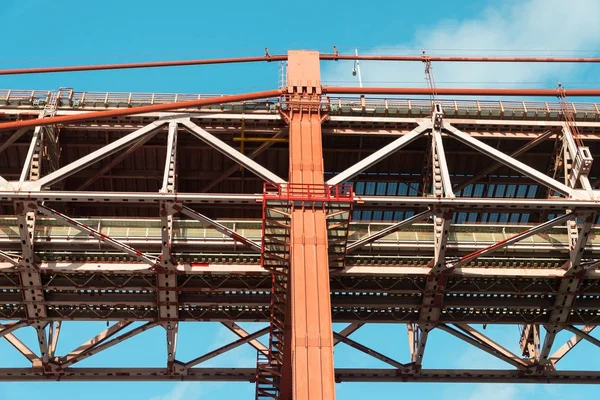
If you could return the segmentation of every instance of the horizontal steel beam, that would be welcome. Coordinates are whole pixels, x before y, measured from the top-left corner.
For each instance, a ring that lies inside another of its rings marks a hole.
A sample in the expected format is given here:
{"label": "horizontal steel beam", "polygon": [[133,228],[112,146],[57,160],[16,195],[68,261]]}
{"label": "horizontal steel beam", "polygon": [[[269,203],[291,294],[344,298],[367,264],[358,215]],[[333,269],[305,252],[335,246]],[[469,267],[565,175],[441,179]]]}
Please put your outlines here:
{"label": "horizontal steel beam", "polygon": [[397,209],[421,207],[434,207],[447,208],[457,210],[477,210],[480,212],[484,212],[496,210],[502,210],[505,212],[517,212],[527,210],[546,210],[548,211],[559,210],[563,211],[573,209],[587,209],[591,210],[600,209],[600,202],[592,200],[585,200],[561,198],[542,199],[516,198],[461,198],[459,197],[450,199],[444,198],[428,198],[413,196],[377,196],[368,195],[364,196],[355,196],[356,206],[357,209],[368,207],[393,207]]}
{"label": "horizontal steel beam", "polygon": [[[21,68],[0,70],[0,75],[11,75],[53,73],[111,70],[190,66],[240,63],[286,61],[289,56],[285,54],[271,55],[267,51],[265,55],[259,56],[203,59],[143,62],[88,65]],[[526,63],[600,63],[600,58],[596,57],[515,57],[463,56],[407,55],[364,55],[342,54],[337,53],[331,54],[319,54],[319,59],[327,61],[350,60],[391,61],[398,62],[402,61],[423,62],[427,61],[444,62]]]}
{"label": "horizontal steel beam", "polygon": [[[130,277],[134,275],[151,275],[156,274],[147,264],[143,263],[100,261],[96,262],[88,261],[44,261],[39,263],[40,273],[49,275],[61,273],[67,274],[76,273],[82,277],[87,276],[91,277],[100,273],[121,274]],[[495,278],[512,279],[547,279],[551,280],[569,278],[565,270],[561,268],[539,267],[515,267],[509,266],[503,267],[475,266],[473,267],[458,267],[450,271],[447,276],[452,277],[483,279]],[[330,272],[331,277],[371,277],[424,278],[429,276],[430,268],[425,265],[419,266],[405,264],[373,265],[357,263],[346,267],[342,270]],[[235,276],[244,277],[269,276],[270,272],[258,264],[216,263],[193,263],[178,264],[177,269],[180,275],[193,276],[199,275],[216,276]],[[586,271],[585,279],[594,280],[600,279],[600,269]],[[11,264],[0,262],[0,270],[5,274],[18,271]]]}
{"label": "horizontal steel beam", "polygon": [[92,65],[70,66],[45,67],[10,69],[0,70],[0,75],[10,75],[33,74],[52,73],[75,72],[88,71],[147,68],[168,67],[189,66],[208,65],[238,63],[261,62],[283,61],[287,60],[287,55],[270,55],[250,57],[241,57],[221,58],[188,60],[166,61],[144,62],[110,64]]}
{"label": "horizontal steel beam", "polygon": [[255,204],[260,205],[262,202],[262,194],[230,194],[208,193],[170,193],[148,192],[88,192],[66,191],[33,191],[29,192],[7,191],[0,191],[0,201],[21,201],[34,200],[53,202],[72,202],[111,203],[113,202],[138,204],[145,203],[158,205],[162,202],[166,201],[190,204],[229,204],[233,205],[246,204]]}
{"label": "horizontal steel beam", "polygon": [[[121,292],[107,294],[95,291],[90,293],[77,291],[69,293],[46,293],[44,300],[38,303],[53,306],[69,306],[78,307],[82,306],[115,307],[126,306],[132,308],[157,308],[156,293],[129,293]],[[490,296],[486,293],[478,294],[461,295],[452,294],[444,297],[444,308],[455,309],[465,309],[470,308],[477,309],[496,308],[509,309],[514,312],[531,309],[540,310],[550,310],[553,304],[551,297],[520,295]],[[354,290],[348,290],[347,296],[336,293],[331,294],[331,304],[334,309],[345,309],[349,310],[360,307],[371,310],[410,309],[416,309],[420,307],[422,302],[421,296],[413,295],[391,295],[381,294],[377,295],[358,293]],[[235,294],[224,294],[220,292],[212,293],[208,291],[198,294],[187,292],[179,295],[178,303],[180,307],[190,306],[207,308],[216,307],[263,307],[268,308],[270,304],[270,293],[254,294],[247,290],[240,290]],[[574,301],[573,309],[595,311],[600,310],[600,302],[591,298],[579,298]],[[27,305],[26,301],[22,300],[18,292],[0,293],[0,305]]]}
{"label": "horizontal steel beam", "polygon": [[498,56],[448,56],[421,54],[422,55],[380,55],[374,54],[366,55],[333,53],[335,54],[318,54],[321,60],[331,60],[335,61],[342,60],[377,61],[399,62],[403,61],[422,62],[456,62],[513,63],[600,63],[600,57],[550,57]]}
{"label": "horizontal steel beam", "polygon": [[[468,306],[462,309],[453,309],[442,312],[438,323],[454,324],[458,323],[471,324],[545,324],[549,322],[548,309],[539,309],[531,302],[528,307],[516,309],[494,309],[478,306],[476,313]],[[40,322],[51,321],[104,321],[108,320],[123,321],[142,321],[151,322],[156,321],[159,317],[156,307],[131,307],[124,304],[115,307],[106,307],[102,305],[94,305],[73,308],[73,305],[51,307],[46,318],[39,318]],[[271,319],[268,307],[264,306],[227,305],[221,308],[216,304],[206,306],[179,309],[178,322],[226,322],[234,320],[238,322],[267,322]],[[389,306],[382,308],[361,307],[356,304],[346,308],[338,307],[332,309],[332,320],[336,323],[351,323],[359,321],[373,323],[401,323],[416,322],[418,317],[418,308],[413,307],[407,308]],[[575,325],[595,325],[600,324],[597,310],[578,309],[569,319],[567,323]],[[0,320],[11,320],[27,318],[24,306],[17,305],[13,306],[0,307]]]}
{"label": "horizontal steel beam", "polygon": [[[477,209],[481,212],[496,210],[509,210],[516,212],[527,210],[559,210],[563,211],[578,208],[588,210],[600,209],[600,202],[591,200],[585,200],[561,198],[544,199],[512,198],[454,198],[450,199],[410,196],[378,196],[366,195],[364,196],[355,196],[355,208],[359,209],[367,207],[389,207],[398,209],[438,207],[458,210],[470,210]],[[146,203],[158,205],[161,201],[166,201],[190,204],[253,204],[259,207],[262,202],[262,194],[201,193],[116,192],[91,192],[57,191],[24,192],[0,190],[0,201],[20,201],[35,200],[53,202],[73,202],[108,203],[112,202],[138,204]]]}
{"label": "horizontal steel beam", "polygon": [[[566,371],[554,371],[548,372],[543,375],[527,375],[515,370],[447,369],[422,369],[419,374],[411,373],[402,373],[395,369],[376,369],[336,368],[335,373],[336,382],[404,382],[455,383],[525,383],[596,384],[600,383],[600,372],[580,370]],[[207,381],[254,382],[256,378],[256,368],[190,368],[185,375],[173,373],[164,368],[68,368],[60,374],[45,374],[41,369],[25,368],[0,368],[0,381],[47,381],[51,380],[70,381]]]}

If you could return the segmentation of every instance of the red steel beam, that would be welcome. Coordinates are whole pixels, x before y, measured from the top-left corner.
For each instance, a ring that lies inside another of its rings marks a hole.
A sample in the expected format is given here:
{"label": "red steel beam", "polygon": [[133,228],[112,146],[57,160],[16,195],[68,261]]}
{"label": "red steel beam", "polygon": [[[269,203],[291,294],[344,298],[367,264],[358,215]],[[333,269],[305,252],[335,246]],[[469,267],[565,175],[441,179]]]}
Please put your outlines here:
{"label": "red steel beam", "polygon": [[[436,88],[434,92],[438,95],[469,96],[521,96],[525,97],[530,96],[558,96],[560,92],[556,89],[522,89],[500,88]],[[433,89],[429,88],[411,88],[373,87],[352,87],[330,86],[323,86],[323,93],[328,94],[389,95],[429,95],[433,94]],[[569,96],[580,97],[586,97],[600,96],[600,89],[571,89],[563,91]]]}
{"label": "red steel beam", "polygon": [[38,74],[45,73],[76,72],[99,70],[133,69],[140,68],[168,67],[201,65],[220,64],[237,63],[281,61],[287,60],[287,55],[276,55],[270,56],[266,55],[264,56],[244,57],[205,59],[169,61],[147,62],[126,63],[91,65],[69,66],[46,67],[0,70],[0,75]]}
{"label": "red steel beam", "polygon": [[[291,217],[290,248],[290,290],[291,314],[291,331],[286,333],[286,339],[291,332],[290,345],[292,369],[292,396],[284,392],[282,398],[297,400],[335,400],[335,387],[329,269],[328,263],[326,211],[317,207],[298,207],[293,209]],[[289,131],[289,181],[293,184],[324,184],[324,171],[322,147],[321,115],[309,107],[318,108],[320,87],[314,85],[320,81],[318,53],[311,51],[289,51],[288,86],[294,92],[289,96],[303,103],[298,110],[291,111]]]}
{"label": "red steel beam", "polygon": [[[237,63],[283,61],[288,59],[287,55],[267,55],[261,56],[205,59],[124,63],[89,65],[23,68],[0,70],[0,75],[37,74],[46,73],[76,72],[100,70],[132,69],[143,68],[169,67]],[[495,62],[556,63],[600,63],[600,57],[496,57],[474,56],[439,56],[417,55],[358,55],[322,54],[318,57],[322,60],[359,60],[382,61],[412,61],[423,62],[427,61],[438,62]]]}
{"label": "red steel beam", "polygon": [[600,57],[498,57],[476,56],[440,56],[418,55],[350,55],[328,54],[320,54],[320,60],[355,60],[378,61],[417,61],[424,62],[428,61],[437,62],[498,62],[502,63],[506,62],[543,63],[600,63]]}
{"label": "red steel beam", "polygon": [[0,131],[7,130],[18,129],[28,127],[52,125],[84,121],[94,119],[102,119],[123,116],[188,108],[193,108],[208,105],[247,101],[279,96],[283,93],[281,89],[243,94],[223,96],[196,100],[151,105],[110,110],[108,111],[100,111],[70,115],[17,121],[0,124]]}

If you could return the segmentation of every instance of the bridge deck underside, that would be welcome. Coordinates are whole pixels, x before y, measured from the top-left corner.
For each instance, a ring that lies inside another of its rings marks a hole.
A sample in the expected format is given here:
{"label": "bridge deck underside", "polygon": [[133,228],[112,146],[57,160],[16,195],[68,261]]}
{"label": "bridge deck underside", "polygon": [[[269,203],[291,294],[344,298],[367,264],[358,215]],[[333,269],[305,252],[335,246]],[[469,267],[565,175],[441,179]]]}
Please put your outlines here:
{"label": "bridge deck underside", "polygon": [[[175,197],[168,202],[187,206],[222,227],[174,211],[169,243],[173,258],[170,281],[140,257],[159,260],[165,250],[163,193],[169,124],[162,125],[156,133],[80,169],[45,188],[49,197],[0,192],[0,339],[14,340],[20,330],[32,326],[51,344],[57,321],[110,321],[160,329],[177,322],[269,322],[272,277],[260,264],[260,251],[240,241],[235,235],[261,245],[263,178],[259,169],[241,168],[228,154],[201,140],[180,124],[176,144]],[[440,299],[439,327],[446,329],[468,329],[467,324],[549,325],[558,297],[566,295],[562,283],[574,279],[568,273],[572,241],[565,223],[540,232],[449,271]],[[494,162],[490,157],[444,134],[445,159],[459,205],[449,205],[450,221],[445,257],[455,261],[572,210],[594,211],[598,206],[594,200],[583,206],[552,191],[529,176]],[[433,221],[429,216],[347,252],[344,268],[330,270],[332,322],[350,324],[348,333],[367,323],[395,323],[411,326],[418,322],[428,291],[435,245]],[[554,103],[490,102],[446,102],[445,122],[509,156],[537,138],[539,142],[515,158],[544,174],[564,183],[561,109]],[[425,160],[430,157],[430,135],[424,135],[348,180],[355,194],[347,248],[432,206]],[[430,103],[423,100],[330,98],[327,118],[322,123],[325,179],[329,180],[409,132],[428,119]],[[289,157],[286,120],[278,112],[278,99],[203,108],[168,114],[190,122],[279,177],[288,177]],[[69,363],[74,354],[59,357],[31,354],[21,347],[32,364],[31,368],[0,368],[0,380],[62,379],[67,380],[209,380],[254,381],[254,368],[199,368],[188,362],[181,371],[171,359],[167,368],[74,368]],[[337,382],[366,381],[528,382],[600,383],[600,372],[589,371],[536,370],[535,362],[524,356],[506,370],[407,370],[381,355],[394,369],[335,369]],[[42,156],[42,177],[153,123],[167,117],[166,112],[73,123],[58,127],[59,166],[52,166],[46,151]],[[575,278],[580,279],[564,328],[579,330],[569,344],[596,340],[590,333],[600,322],[600,269],[596,264]],[[76,94],[60,102],[56,115],[171,101],[173,95]],[[14,183],[22,176],[34,132],[0,131],[0,176]],[[37,213],[32,239],[35,262],[41,284],[24,282],[22,226],[16,204],[34,202],[57,212],[54,217]],[[37,118],[45,105],[47,92],[0,92],[0,122]],[[581,137],[593,156],[600,153],[600,113],[596,104],[577,103],[576,118]],[[600,228],[595,220],[581,258],[590,264],[600,258]],[[176,318],[165,318],[162,292],[175,291]],[[100,351],[129,337],[108,336],[86,350]],[[45,314],[32,319],[29,292],[33,289]],[[594,163],[588,175],[593,189],[600,188],[600,163]],[[506,361],[506,353],[479,338],[477,343]],[[554,349],[553,368],[569,350]],[[175,290],[165,288],[165,282],[175,282]],[[63,214],[72,220],[69,225],[58,217]]]}

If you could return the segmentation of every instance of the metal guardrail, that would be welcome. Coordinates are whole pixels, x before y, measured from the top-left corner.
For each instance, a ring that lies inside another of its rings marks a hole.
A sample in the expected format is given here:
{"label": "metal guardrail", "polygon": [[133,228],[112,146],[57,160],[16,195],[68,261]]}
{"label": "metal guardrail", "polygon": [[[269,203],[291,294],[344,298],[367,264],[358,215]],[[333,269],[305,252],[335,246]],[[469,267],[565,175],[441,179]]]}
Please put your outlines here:
{"label": "metal guardrail", "polygon": [[[153,219],[76,219],[81,222],[96,229],[103,234],[122,240],[161,240],[161,221]],[[505,239],[528,228],[531,225],[502,225],[459,224],[451,225],[448,242],[477,245],[488,245]],[[174,239],[197,240],[203,241],[230,240],[227,236],[196,221],[175,220],[173,228]],[[90,236],[71,227],[65,226],[53,219],[37,218],[35,235],[37,239],[52,239],[87,240]],[[433,231],[430,224],[420,223],[381,238],[379,243],[390,245],[404,243],[424,244],[433,242]],[[568,232],[565,226],[551,228],[547,232],[538,234],[519,242],[517,246],[557,246],[568,250]],[[239,221],[228,221],[224,220],[219,222],[240,234],[251,239],[260,239],[262,235],[262,222],[257,220]],[[355,222],[350,224],[349,240],[354,241],[376,233],[392,225],[384,222],[365,223]],[[19,241],[19,235],[16,218],[6,217],[0,219],[0,243],[6,241]],[[590,249],[600,247],[600,227],[594,227],[589,240]]]}
{"label": "metal guardrail", "polygon": [[318,184],[300,184],[286,183],[282,184],[272,183],[264,183],[263,197],[265,200],[306,201],[341,202],[353,202],[353,190],[352,185],[342,184],[338,185]]}
{"label": "metal guardrail", "polygon": [[[0,90],[0,105],[26,105],[36,107],[44,107],[51,99],[53,95],[57,95],[57,104],[59,109],[72,108],[109,108],[128,107],[159,104],[166,104],[176,102],[195,100],[225,96],[221,94],[184,94],[117,92],[79,92],[72,89],[59,89],[57,92],[34,90],[29,91],[19,90]],[[244,109],[259,109],[275,111],[279,99],[266,99],[234,103],[230,103],[240,106]],[[219,105],[202,107],[204,108],[219,108]]]}
{"label": "metal guardrail", "polygon": [[[467,117],[471,116],[486,117],[517,117],[526,118],[543,116],[549,119],[561,119],[564,111],[559,102],[506,101],[496,100],[440,100],[445,115],[458,117],[462,116]],[[350,114],[358,112],[379,115],[398,114],[408,116],[425,116],[431,114],[431,100],[425,99],[390,98],[375,97],[371,98],[349,97],[330,97],[331,114]],[[572,108],[575,119],[587,119],[600,120],[600,105],[596,103],[577,102],[567,104]]]}
{"label": "metal guardrail", "polygon": [[[96,108],[127,107],[167,103],[223,96],[219,94],[136,93],[132,92],[81,92],[68,88],[63,88],[56,91],[30,90],[0,90],[0,105],[26,105],[36,107],[42,107],[49,102],[54,93],[58,96],[58,108]],[[547,118],[556,119],[562,116],[563,111],[559,102],[506,101],[496,100],[440,100],[445,113],[457,116],[514,116],[527,117],[543,115]],[[327,96],[332,113],[342,113],[369,112],[377,114],[399,113],[403,115],[429,115],[432,103],[427,99],[413,99],[392,97],[388,98],[380,97],[331,97]],[[600,119],[600,104],[579,102],[568,103],[577,119]],[[276,113],[278,108],[279,98],[229,104],[229,107],[244,109],[262,110]],[[217,105],[204,107],[208,109],[221,108]]]}

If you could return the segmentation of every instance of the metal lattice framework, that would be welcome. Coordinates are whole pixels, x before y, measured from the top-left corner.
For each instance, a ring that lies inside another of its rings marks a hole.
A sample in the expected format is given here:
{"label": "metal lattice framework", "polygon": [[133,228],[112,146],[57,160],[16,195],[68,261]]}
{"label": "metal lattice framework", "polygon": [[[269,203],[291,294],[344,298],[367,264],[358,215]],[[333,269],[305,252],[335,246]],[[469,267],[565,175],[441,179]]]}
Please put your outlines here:
{"label": "metal lattice framework", "polygon": [[[581,339],[600,346],[591,333],[600,321],[600,241],[598,231],[600,168],[591,162],[600,149],[600,111],[596,103],[567,103],[563,88],[561,102],[442,100],[434,101],[398,98],[411,90],[321,87],[318,78],[318,52],[292,52],[286,57],[265,55],[272,61],[289,60],[288,88],[233,97],[165,94],[17,91],[0,91],[0,336],[31,361],[31,368],[0,368],[0,380],[223,380],[257,382],[257,398],[310,398],[301,370],[315,361],[301,352],[320,356],[322,398],[332,398],[333,382],[364,381],[600,383],[599,371],[561,371],[559,362]],[[168,357],[163,368],[79,368],[74,364],[150,329],[164,329]],[[428,335],[436,328],[506,362],[505,370],[434,370],[426,368]],[[176,352],[179,322],[219,321],[240,338],[205,355],[187,357]],[[411,357],[401,363],[349,338],[362,325],[384,322],[406,326]],[[56,354],[62,321],[112,321],[106,330],[65,355]],[[342,342],[389,365],[389,369],[333,369],[332,348]],[[204,368],[201,363],[247,343],[258,351],[258,368]],[[473,325],[501,324],[522,326],[521,355],[509,351]],[[24,329],[35,329],[40,348],[30,349],[16,335]],[[537,95],[557,92],[492,90],[480,89],[475,94]],[[238,322],[269,322],[269,327],[247,333]],[[574,333],[566,344],[555,342],[562,329]],[[331,333],[330,322],[349,323],[343,331]],[[348,93],[376,94],[380,97],[334,97]],[[471,94],[457,88],[436,94]],[[595,94],[581,90],[568,96]],[[266,346],[257,339],[269,336]],[[337,52],[329,59],[344,59]]]}

